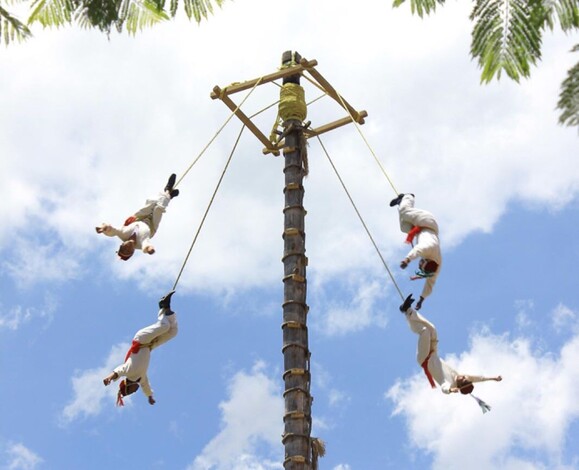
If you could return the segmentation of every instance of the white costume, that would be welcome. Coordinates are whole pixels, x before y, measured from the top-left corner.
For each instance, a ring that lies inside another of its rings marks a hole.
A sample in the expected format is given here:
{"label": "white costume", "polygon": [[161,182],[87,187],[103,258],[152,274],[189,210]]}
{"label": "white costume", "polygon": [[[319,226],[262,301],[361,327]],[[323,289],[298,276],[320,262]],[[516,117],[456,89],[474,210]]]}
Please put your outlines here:
{"label": "white costume", "polygon": [[163,214],[166,210],[171,198],[168,192],[166,191],[161,193],[154,199],[147,199],[145,206],[134,214],[135,221],[118,229],[109,225],[102,225],[103,229],[102,233],[111,237],[116,236],[124,242],[128,240],[135,234],[135,248],[145,250],[152,245],[150,240],[155,234],[158,228]]}
{"label": "white costume", "polygon": [[[157,322],[140,330],[135,334],[132,345],[128,353],[128,357],[124,363],[115,368],[113,372],[117,374],[116,381],[121,375],[132,381],[138,382],[142,389],[144,394],[148,397],[152,396],[153,392],[148,381],[147,372],[150,360],[150,354],[152,350],[170,340],[176,336],[178,332],[178,325],[175,313],[167,316],[165,312],[170,310],[161,308],[159,312]],[[135,352],[136,346],[136,342],[138,345],[138,352]]]}
{"label": "white costume", "polygon": [[490,379],[485,377],[460,374],[445,362],[439,358],[437,350],[438,342],[436,327],[411,307],[405,313],[405,315],[411,330],[419,336],[417,352],[417,362],[424,369],[425,373],[433,388],[435,388],[435,383],[430,379],[434,379],[440,386],[443,393],[449,394],[451,388],[457,387],[457,376],[463,376],[467,380],[471,382],[482,382]]}
{"label": "white costume", "polygon": [[423,210],[414,208],[415,197],[411,194],[405,194],[399,205],[399,210],[400,228],[402,232],[408,233],[415,227],[421,227],[420,231],[414,238],[413,247],[409,252],[406,257],[411,261],[417,258],[421,258],[434,261],[438,266],[437,270],[431,276],[426,278],[421,297],[426,299],[431,293],[441,268],[442,260],[439,238],[438,235],[439,231],[437,223],[434,217],[430,212]]}

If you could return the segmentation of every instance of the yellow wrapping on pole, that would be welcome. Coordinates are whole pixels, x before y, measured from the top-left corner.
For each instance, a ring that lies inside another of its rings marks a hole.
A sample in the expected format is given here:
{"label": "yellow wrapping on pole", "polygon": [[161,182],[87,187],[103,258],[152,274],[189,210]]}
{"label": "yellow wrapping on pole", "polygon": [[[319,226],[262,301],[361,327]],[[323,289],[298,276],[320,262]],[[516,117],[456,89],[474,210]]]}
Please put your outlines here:
{"label": "yellow wrapping on pole", "polygon": [[280,94],[279,115],[282,121],[291,120],[297,120],[302,122],[306,119],[307,113],[307,106],[305,100],[305,95],[304,88],[297,84],[291,83],[287,83],[282,86]]}

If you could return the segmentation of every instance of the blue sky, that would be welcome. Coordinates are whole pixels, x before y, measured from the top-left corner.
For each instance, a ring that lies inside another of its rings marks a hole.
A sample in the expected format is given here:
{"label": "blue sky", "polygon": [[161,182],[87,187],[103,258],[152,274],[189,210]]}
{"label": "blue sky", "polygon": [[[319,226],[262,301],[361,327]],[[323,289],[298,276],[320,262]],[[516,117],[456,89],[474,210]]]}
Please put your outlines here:
{"label": "blue sky", "polygon": [[[423,313],[438,326],[441,355],[461,371],[503,376],[505,380],[477,385],[477,393],[494,408],[484,416],[472,400],[431,390],[415,360],[416,340],[398,310],[399,296],[316,140],[309,143],[310,174],[306,180],[309,328],[312,357],[313,433],[328,443],[321,467],[336,470],[378,470],[388,468],[451,468],[465,458],[474,469],[579,469],[576,392],[579,382],[579,299],[576,276],[579,173],[577,131],[557,126],[555,109],[560,83],[575,58],[568,52],[578,38],[555,33],[545,36],[543,60],[530,79],[517,85],[505,80],[481,87],[476,66],[469,58],[469,5],[448,4],[433,17],[421,20],[384,2],[365,0],[355,10],[337,9],[332,1],[297,2],[282,16],[264,0],[229,3],[200,27],[180,20],[131,37],[67,29],[35,32],[35,39],[0,51],[0,181],[7,195],[0,230],[0,469],[99,469],[107,465],[162,469],[268,470],[282,468],[283,393],[282,318],[283,157],[262,156],[260,142],[245,132],[172,300],[181,325],[178,337],[152,353],[150,378],[157,402],[152,408],[140,393],[129,398],[124,408],[115,408],[114,390],[101,381],[121,360],[135,331],[155,320],[157,299],[172,287],[240,126],[233,120],[180,184],[181,195],[172,201],[154,240],[156,255],[137,254],[126,264],[115,259],[116,241],[95,234],[94,227],[104,221],[118,224],[164,184],[171,171],[181,175],[230,114],[225,105],[209,98],[210,89],[275,71],[282,52],[290,47],[319,62],[318,69],[355,107],[370,114],[361,130],[399,191],[416,193],[417,205],[435,213],[440,224],[444,266],[433,294],[424,304]],[[397,267],[406,250],[390,200],[395,195],[354,126],[346,126],[322,138],[404,294],[422,289]],[[314,127],[344,116],[327,97],[308,109]],[[278,99],[278,87],[261,86],[243,108],[249,115]],[[255,120],[267,134],[275,118],[273,110]],[[363,30],[363,39],[342,33]],[[309,100],[319,94],[306,86]]]}

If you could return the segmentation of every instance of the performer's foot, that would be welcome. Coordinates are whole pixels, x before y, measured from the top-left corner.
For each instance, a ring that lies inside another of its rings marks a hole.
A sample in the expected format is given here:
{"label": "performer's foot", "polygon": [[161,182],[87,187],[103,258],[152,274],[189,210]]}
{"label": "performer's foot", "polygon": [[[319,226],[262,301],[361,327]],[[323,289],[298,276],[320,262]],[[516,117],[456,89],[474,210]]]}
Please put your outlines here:
{"label": "performer's foot", "polygon": [[171,199],[178,196],[179,194],[179,190],[177,189],[173,189],[169,191],[169,194]]}
{"label": "performer's foot", "polygon": [[402,200],[404,196],[404,194],[402,193],[395,198],[390,201],[390,207],[395,207],[393,206],[399,205]]}
{"label": "performer's foot", "polygon": [[412,298],[412,294],[410,294],[405,300],[404,302],[399,308],[401,312],[406,313],[411,306],[415,299]]}
{"label": "performer's foot", "polygon": [[175,292],[174,290],[170,291],[170,292],[160,299],[159,304],[159,308],[161,308],[170,309],[170,305],[171,297]]}
{"label": "performer's foot", "polygon": [[165,191],[168,191],[170,194],[172,191],[176,181],[176,174],[171,174],[171,175],[168,180],[167,184],[165,188]]}

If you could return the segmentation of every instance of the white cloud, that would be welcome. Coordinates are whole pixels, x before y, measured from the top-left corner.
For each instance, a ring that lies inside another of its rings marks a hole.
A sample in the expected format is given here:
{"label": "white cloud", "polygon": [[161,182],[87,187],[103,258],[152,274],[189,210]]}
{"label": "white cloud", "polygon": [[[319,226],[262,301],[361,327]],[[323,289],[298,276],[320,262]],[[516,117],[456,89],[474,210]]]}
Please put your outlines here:
{"label": "white cloud", "polygon": [[[283,425],[279,418],[283,413],[284,405],[279,386],[276,381],[265,374],[265,364],[257,361],[250,372],[240,371],[233,376],[229,384],[229,397],[227,401],[221,402],[219,406],[222,413],[222,430],[205,447],[200,455],[196,457],[190,466],[190,470],[262,470],[283,469],[280,463],[281,453],[280,437],[283,431]],[[258,445],[265,444],[271,456],[263,457],[256,455]]]}
{"label": "white cloud", "polygon": [[[286,40],[263,41],[261,28],[247,28],[246,24],[271,24],[267,0],[231,2],[197,29],[182,19],[141,33],[138,42],[122,34],[107,41],[101,34],[73,29],[36,32],[37,38],[20,47],[6,49],[0,69],[0,107],[10,111],[0,116],[0,138],[5,156],[0,163],[0,183],[10,195],[10,203],[0,207],[0,245],[9,274],[22,283],[57,282],[83,275],[79,260],[111,263],[113,276],[136,280],[145,289],[162,278],[174,280],[230,149],[240,123],[235,118],[182,182],[180,198],[173,202],[155,239],[157,254],[120,263],[115,260],[116,243],[95,235],[93,227],[104,220],[119,224],[173,171],[179,174],[191,163],[231,112],[221,102],[207,98],[212,87],[251,78],[276,70]],[[331,0],[299,1],[275,22],[278,29],[292,32],[291,43],[307,57],[319,60],[318,70],[357,108],[367,108],[370,117],[361,129],[398,189],[415,191],[440,220],[447,250],[473,231],[490,231],[513,199],[558,210],[574,198],[579,187],[579,166],[575,165],[576,132],[557,125],[553,110],[562,76],[573,60],[563,36],[546,37],[544,58],[531,79],[519,85],[504,81],[480,88],[477,69],[466,51],[470,40],[469,4],[456,1],[425,20],[410,16],[407,4],[396,10],[378,0],[343,15]],[[282,249],[283,159],[261,155],[262,145],[249,133],[245,134],[181,279],[182,287],[218,292],[278,282]],[[311,142],[310,153],[311,174],[306,181],[307,249],[316,274],[326,279],[351,271],[378,266],[370,244],[317,143]],[[322,138],[378,243],[392,252],[402,248],[394,216],[385,205],[393,193],[354,127],[348,125]],[[278,99],[277,87],[264,84],[247,103],[248,114]],[[316,104],[310,108],[314,127],[344,116],[332,106]],[[334,31],[351,28],[352,23],[363,24],[369,47],[361,48],[348,37],[335,36]],[[267,134],[275,118],[275,108],[256,119]],[[189,47],[167,47],[176,44],[212,44],[191,56]],[[317,19],[320,14],[333,18],[322,26]],[[310,98],[319,94],[306,82]],[[244,41],[230,42],[229,36],[243,36]]]}
{"label": "white cloud", "polygon": [[37,318],[47,318],[50,322],[57,307],[57,302],[51,294],[47,293],[44,297],[44,304],[38,308],[34,307],[26,307],[19,305],[11,307],[5,313],[4,306],[0,303],[0,330],[5,329],[16,331],[23,325]]}
{"label": "white cloud", "polygon": [[560,303],[551,313],[552,317],[552,323],[553,327],[557,332],[561,332],[566,329],[570,327],[572,330],[577,328],[577,314],[572,310],[568,307]]}
{"label": "white cloud", "polygon": [[534,304],[533,300],[529,299],[519,300],[515,301],[515,308],[517,312],[516,319],[516,323],[519,329],[523,329],[531,326],[533,322],[530,317],[530,316],[534,310]]}
{"label": "white cloud", "polygon": [[28,287],[38,282],[50,282],[61,283],[73,279],[78,278],[82,269],[79,257],[79,253],[56,242],[42,242],[30,239],[22,238],[16,241],[10,257],[1,264],[6,273],[12,277],[20,287]]}
{"label": "white cloud", "polygon": [[372,325],[384,328],[387,323],[387,318],[383,309],[375,309],[374,304],[384,297],[384,284],[377,281],[369,281],[353,275],[347,288],[351,293],[351,299],[347,305],[331,300],[327,301],[327,308],[320,316],[320,320],[313,324],[314,328],[322,334],[330,336],[341,336],[353,332],[362,330]]}
{"label": "white cloud", "polygon": [[[121,343],[112,347],[103,367],[76,372],[72,378],[73,398],[63,409],[60,416],[62,424],[66,425],[80,418],[93,417],[99,415],[104,407],[114,407],[116,398],[117,388],[114,383],[106,387],[103,384],[103,378],[107,376],[115,367],[124,361],[124,357],[129,345],[128,343]],[[125,404],[131,404],[129,399]]]}
{"label": "white cloud", "polygon": [[329,405],[333,407],[339,406],[343,406],[351,400],[350,396],[344,392],[336,389],[331,389],[328,395],[329,401]]}
{"label": "white cloud", "polygon": [[561,461],[567,429],[579,418],[579,406],[575,392],[579,386],[579,370],[576,365],[576,358],[579,353],[579,334],[570,339],[557,354],[538,352],[527,338],[511,339],[507,336],[479,335],[472,336],[471,350],[458,357],[450,357],[448,361],[462,372],[487,375],[502,374],[504,379],[501,383],[491,382],[476,385],[475,393],[492,406],[492,412],[482,416],[479,408],[469,397],[453,395],[445,396],[438,390],[431,390],[423,374],[419,373],[408,379],[399,380],[385,395],[395,403],[394,414],[402,415],[406,422],[408,435],[411,445],[433,456],[433,469],[451,468],[467,454],[470,467],[476,469],[498,468],[517,469],[564,468],[565,462]]}
{"label": "white cloud", "polygon": [[7,470],[35,470],[43,462],[42,458],[21,443],[8,443],[3,450],[5,457],[5,466],[1,467]]}

